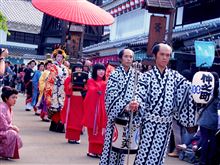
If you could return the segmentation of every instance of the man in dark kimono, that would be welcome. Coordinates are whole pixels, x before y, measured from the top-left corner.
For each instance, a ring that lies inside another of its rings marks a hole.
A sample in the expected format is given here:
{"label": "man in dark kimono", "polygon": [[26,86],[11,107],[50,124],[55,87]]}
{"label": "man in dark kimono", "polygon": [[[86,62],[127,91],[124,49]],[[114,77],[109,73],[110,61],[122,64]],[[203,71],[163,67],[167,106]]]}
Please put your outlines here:
{"label": "man in dark kimono", "polygon": [[124,154],[117,153],[111,150],[112,140],[115,122],[115,118],[124,113],[126,105],[128,105],[131,100],[132,100],[134,81],[135,73],[133,68],[131,67],[133,60],[134,52],[129,49],[124,49],[119,53],[119,57],[121,64],[119,67],[117,67],[115,71],[113,71],[108,80],[107,85],[105,101],[108,120],[107,123],[105,138],[104,146],[100,162],[100,165],[123,165],[125,156]]}
{"label": "man in dark kimono", "polygon": [[25,69],[24,81],[26,90],[26,111],[31,111],[33,108],[32,104],[31,106],[32,98],[32,79],[34,74],[34,70],[33,70],[36,64],[35,60],[32,60],[28,63],[29,67]]}
{"label": "man in dark kimono", "polygon": [[146,72],[139,78],[136,95],[136,101],[132,101],[130,104],[130,109],[137,108],[136,106],[140,106],[138,112],[139,112],[141,128],[141,135],[139,144],[139,148],[136,156],[134,164],[137,165],[163,165],[168,143],[170,138],[171,128],[172,121],[173,117],[181,124],[185,127],[191,127],[195,125],[195,108],[193,108],[193,100],[190,89],[191,85],[185,78],[176,71],[169,69],[167,66],[169,62],[172,50],[172,49],[169,45],[161,43],[153,47],[153,53],[155,56],[156,65],[150,70]]}

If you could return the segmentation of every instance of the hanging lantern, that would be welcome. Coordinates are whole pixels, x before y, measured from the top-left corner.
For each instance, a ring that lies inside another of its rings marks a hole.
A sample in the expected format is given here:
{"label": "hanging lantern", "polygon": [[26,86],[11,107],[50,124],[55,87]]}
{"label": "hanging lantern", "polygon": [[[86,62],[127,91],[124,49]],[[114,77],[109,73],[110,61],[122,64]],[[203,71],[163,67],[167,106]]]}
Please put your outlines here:
{"label": "hanging lantern", "polygon": [[118,7],[118,13],[121,14],[122,10],[122,8],[120,4]]}
{"label": "hanging lantern", "polygon": [[197,71],[193,78],[192,83],[192,88],[191,86],[192,94],[193,98],[196,103],[198,103],[207,104],[211,99],[213,97],[214,83],[215,82],[214,77],[210,72],[200,71],[198,73]]}
{"label": "hanging lantern", "polygon": [[135,4],[134,0],[132,0],[130,1],[130,5],[132,8],[136,5]]}
{"label": "hanging lantern", "polygon": [[127,2],[126,4],[126,8],[129,9],[130,7],[130,2]]}
{"label": "hanging lantern", "polygon": [[124,11],[126,9],[126,5],[124,4],[123,3],[121,9],[122,7],[122,11]]}
{"label": "hanging lantern", "polygon": [[112,10],[110,10],[110,14],[113,15],[114,15],[114,11]]}
{"label": "hanging lantern", "polygon": [[114,14],[117,14],[118,12],[117,8],[114,9]]}
{"label": "hanging lantern", "polygon": [[135,0],[135,5],[138,5],[139,4],[139,0]]}

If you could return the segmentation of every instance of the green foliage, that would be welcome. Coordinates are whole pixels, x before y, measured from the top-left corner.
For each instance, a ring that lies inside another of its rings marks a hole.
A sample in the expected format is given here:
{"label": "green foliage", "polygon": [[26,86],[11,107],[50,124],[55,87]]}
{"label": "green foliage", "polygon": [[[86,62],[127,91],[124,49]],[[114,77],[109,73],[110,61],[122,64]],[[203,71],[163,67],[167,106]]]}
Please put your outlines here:
{"label": "green foliage", "polygon": [[7,22],[7,18],[3,15],[1,11],[0,12],[0,30],[2,30],[6,32],[7,32],[8,35],[10,35],[9,31],[8,30]]}

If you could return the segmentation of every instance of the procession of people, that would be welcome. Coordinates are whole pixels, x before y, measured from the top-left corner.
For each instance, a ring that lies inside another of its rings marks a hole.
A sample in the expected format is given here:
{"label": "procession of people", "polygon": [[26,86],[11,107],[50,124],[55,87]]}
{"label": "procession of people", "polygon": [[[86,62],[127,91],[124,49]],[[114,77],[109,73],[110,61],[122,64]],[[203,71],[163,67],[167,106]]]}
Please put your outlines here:
{"label": "procession of people", "polygon": [[[220,161],[219,159],[220,113],[218,112],[219,106],[219,78],[217,73],[212,73],[214,79],[213,98],[199,112],[198,107],[193,98],[192,83],[185,77],[168,66],[172,53],[172,49],[168,44],[162,43],[158,43],[152,49],[152,53],[155,58],[155,66],[150,67],[147,71],[142,72],[141,65],[134,61],[134,52],[128,48],[121,50],[118,55],[119,61],[118,66],[109,66],[99,63],[93,65],[89,60],[85,60],[83,63],[79,60],[70,66],[66,58],[66,52],[60,48],[55,49],[52,53],[52,59],[48,59],[44,62],[30,61],[25,68],[22,66],[16,71],[12,66],[5,70],[5,66],[1,64],[2,58],[8,57],[1,48],[0,64],[1,70],[5,72],[4,76],[12,81],[13,76],[6,77],[13,74],[17,83],[14,88],[8,81],[3,85],[1,97],[3,101],[0,105],[0,157],[4,159],[19,159],[19,154],[18,150],[22,147],[22,143],[18,128],[12,124],[12,117],[13,111],[11,107],[15,105],[18,92],[23,93],[22,86],[26,89],[26,100],[24,110],[33,112],[45,122],[50,122],[49,131],[65,134],[63,138],[70,144],[80,145],[80,137],[87,129],[88,141],[88,151],[86,155],[90,157],[100,159],[99,165],[123,165],[129,161],[129,154],[135,154],[135,161],[128,163],[136,165],[163,165],[168,150],[172,133],[172,122],[175,120],[179,126],[195,137],[200,132],[199,141],[194,151],[196,163],[200,165],[219,165]],[[174,148],[178,150],[176,156],[182,155],[187,146],[183,147],[183,143],[181,140],[180,144],[175,144]],[[207,119],[209,115],[211,119]],[[124,158],[128,156],[127,160]]]}

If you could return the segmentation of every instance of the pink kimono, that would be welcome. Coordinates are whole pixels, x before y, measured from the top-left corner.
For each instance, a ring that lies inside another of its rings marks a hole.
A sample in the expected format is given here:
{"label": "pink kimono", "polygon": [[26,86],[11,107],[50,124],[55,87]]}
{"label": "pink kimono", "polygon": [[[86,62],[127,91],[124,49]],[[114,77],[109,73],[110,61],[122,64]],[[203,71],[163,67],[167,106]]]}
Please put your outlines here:
{"label": "pink kimono", "polygon": [[12,112],[10,108],[4,103],[0,103],[0,157],[4,157],[9,158],[18,159],[19,157],[18,149],[22,147],[22,142],[17,132],[12,129]]}

